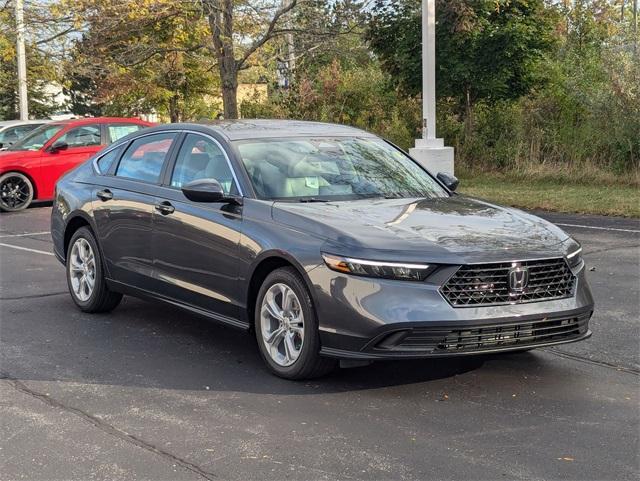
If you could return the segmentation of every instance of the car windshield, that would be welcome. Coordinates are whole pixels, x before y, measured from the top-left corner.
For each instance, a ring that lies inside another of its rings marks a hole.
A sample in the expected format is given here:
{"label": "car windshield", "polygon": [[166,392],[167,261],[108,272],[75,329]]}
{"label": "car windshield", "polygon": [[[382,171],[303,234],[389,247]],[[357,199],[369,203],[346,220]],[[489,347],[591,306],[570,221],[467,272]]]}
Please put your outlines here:
{"label": "car windshield", "polygon": [[11,146],[8,150],[17,151],[27,151],[25,150],[33,151],[41,149],[46,143],[64,127],[63,125],[52,125],[44,125],[34,130],[28,135]]}
{"label": "car windshield", "polygon": [[406,155],[381,139],[364,137],[317,137],[297,138],[247,140],[234,142],[258,197],[264,199],[293,200],[305,201],[344,200],[371,197],[397,198],[402,197],[446,197],[450,195],[433,178]]}

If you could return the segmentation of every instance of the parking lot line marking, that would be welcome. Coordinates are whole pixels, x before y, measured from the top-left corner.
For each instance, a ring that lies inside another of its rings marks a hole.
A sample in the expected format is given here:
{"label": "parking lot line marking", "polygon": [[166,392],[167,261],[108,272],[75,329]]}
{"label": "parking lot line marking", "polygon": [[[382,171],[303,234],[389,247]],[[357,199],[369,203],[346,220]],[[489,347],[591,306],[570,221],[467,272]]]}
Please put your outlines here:
{"label": "parking lot line marking", "polygon": [[41,235],[50,234],[50,231],[44,231],[40,232],[29,233],[17,234],[6,234],[0,235],[0,238],[22,237],[26,237],[36,235]]}
{"label": "parking lot line marking", "polygon": [[40,250],[23,247],[4,243],[0,243],[0,246],[12,248],[25,251],[41,254],[52,256],[54,255],[53,253]]}
{"label": "parking lot line marking", "polygon": [[640,230],[613,228],[593,226],[580,225],[570,224],[558,223],[554,223],[559,226],[573,227],[591,229],[611,231],[627,232],[632,233],[640,233]]}

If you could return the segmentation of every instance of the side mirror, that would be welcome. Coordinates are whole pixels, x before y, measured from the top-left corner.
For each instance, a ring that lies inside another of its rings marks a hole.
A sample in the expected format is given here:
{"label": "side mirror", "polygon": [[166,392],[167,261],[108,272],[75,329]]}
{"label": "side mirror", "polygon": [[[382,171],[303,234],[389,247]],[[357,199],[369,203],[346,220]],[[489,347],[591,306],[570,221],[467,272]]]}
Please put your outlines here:
{"label": "side mirror", "polygon": [[66,142],[62,141],[60,142],[56,142],[47,150],[52,153],[68,149],[69,145]]}
{"label": "side mirror", "polygon": [[238,203],[238,198],[226,196],[220,183],[216,179],[210,178],[205,178],[192,181],[181,187],[181,189],[186,198],[195,202],[206,202],[210,203],[219,202],[231,202]]}
{"label": "side mirror", "polygon": [[459,180],[454,176],[444,172],[439,172],[436,177],[451,191],[455,191],[459,184]]}

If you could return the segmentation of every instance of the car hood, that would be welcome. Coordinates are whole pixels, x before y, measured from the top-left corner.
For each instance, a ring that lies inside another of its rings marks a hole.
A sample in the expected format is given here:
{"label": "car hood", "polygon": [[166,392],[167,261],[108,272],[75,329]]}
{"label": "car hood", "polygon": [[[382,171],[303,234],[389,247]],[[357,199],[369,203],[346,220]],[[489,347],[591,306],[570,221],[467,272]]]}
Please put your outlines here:
{"label": "car hood", "polygon": [[563,255],[565,251],[564,243],[570,238],[561,229],[542,219],[518,210],[500,207],[481,200],[456,195],[448,198],[424,199],[374,199],[321,203],[300,203],[274,202],[272,209],[273,220],[289,227],[325,238],[327,251],[372,259],[399,260],[436,258],[444,262],[487,262]]}
{"label": "car hood", "polygon": [[18,151],[2,150],[0,153],[0,165],[13,163],[27,159],[39,155],[39,151]]}

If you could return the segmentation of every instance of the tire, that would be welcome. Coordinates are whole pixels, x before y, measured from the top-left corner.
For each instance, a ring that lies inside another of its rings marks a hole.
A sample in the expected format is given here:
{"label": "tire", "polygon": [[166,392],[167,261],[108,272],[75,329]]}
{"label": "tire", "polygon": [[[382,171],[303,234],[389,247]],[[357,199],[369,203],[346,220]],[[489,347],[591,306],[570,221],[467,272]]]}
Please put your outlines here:
{"label": "tire", "polygon": [[[81,227],[73,235],[69,243],[66,260],[66,274],[69,291],[74,302],[82,311],[90,313],[110,312],[121,302],[122,294],[110,291],[106,284],[100,251],[92,231],[87,227]],[[86,251],[88,246],[91,251]]]}
{"label": "tire", "polygon": [[34,190],[32,182],[24,175],[18,172],[9,172],[0,176],[0,211],[13,212],[22,210],[28,207],[32,202],[34,194]]}
{"label": "tire", "polygon": [[[278,268],[270,273],[262,284],[258,294],[255,309],[255,332],[261,356],[271,372],[280,377],[292,380],[310,379],[322,376],[333,370],[337,364],[336,360],[319,356],[320,342],[317,317],[309,291],[299,273],[292,267]],[[289,309],[285,306],[285,295],[290,300]],[[273,336],[274,341],[270,343],[267,339]],[[295,298],[288,293],[293,292]],[[283,331],[276,335],[279,330]]]}

